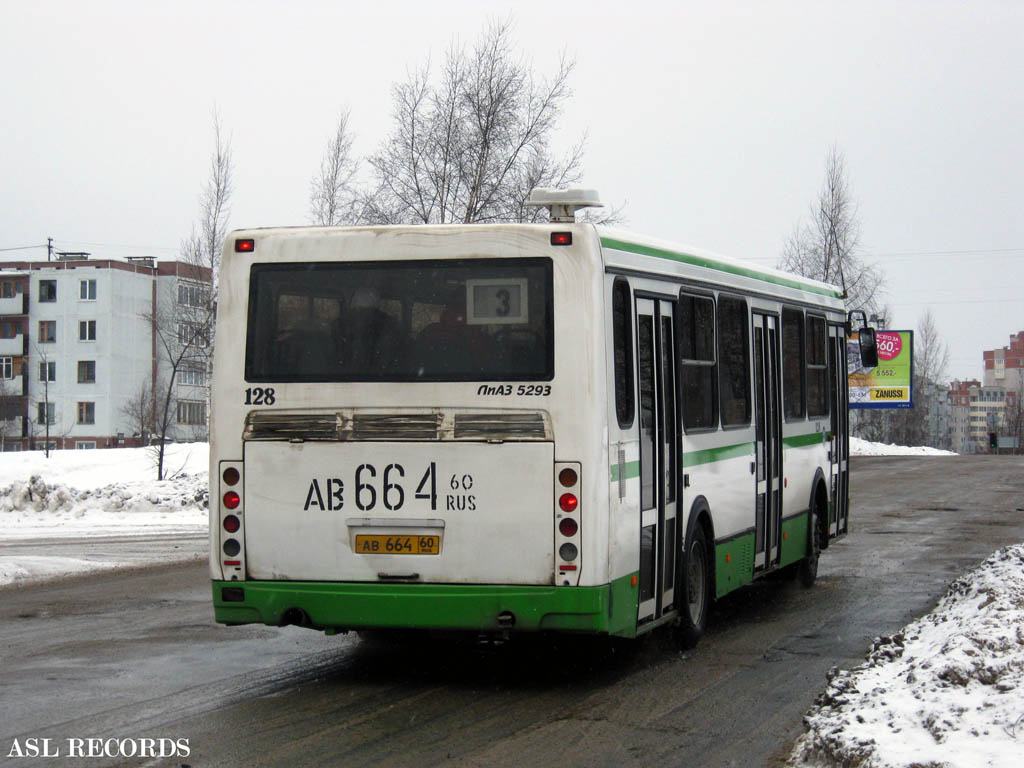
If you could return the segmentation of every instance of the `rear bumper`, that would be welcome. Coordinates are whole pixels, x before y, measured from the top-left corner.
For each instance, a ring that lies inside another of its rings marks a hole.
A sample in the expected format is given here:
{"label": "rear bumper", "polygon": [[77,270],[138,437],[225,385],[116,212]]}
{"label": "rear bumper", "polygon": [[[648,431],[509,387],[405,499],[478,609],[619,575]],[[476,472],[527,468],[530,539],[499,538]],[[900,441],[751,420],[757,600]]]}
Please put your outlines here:
{"label": "rear bumper", "polygon": [[[285,614],[296,609],[307,615],[309,625],[318,629],[366,629],[405,628],[480,631],[556,631],[635,636],[638,590],[631,583],[631,575],[605,585],[588,587],[398,584],[328,582],[212,581],[215,621],[227,624],[257,623],[276,626],[285,623]],[[509,613],[515,618],[511,628],[497,617]],[[224,600],[226,588],[230,599]]]}

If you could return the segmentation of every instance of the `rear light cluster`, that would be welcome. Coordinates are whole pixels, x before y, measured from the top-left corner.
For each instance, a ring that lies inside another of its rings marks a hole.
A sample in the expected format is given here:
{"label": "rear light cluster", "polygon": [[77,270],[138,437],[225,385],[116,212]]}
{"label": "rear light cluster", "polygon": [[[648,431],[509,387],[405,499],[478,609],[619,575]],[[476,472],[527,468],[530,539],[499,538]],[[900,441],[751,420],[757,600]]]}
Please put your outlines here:
{"label": "rear light cluster", "polygon": [[225,579],[240,580],[244,572],[244,555],[243,504],[242,464],[238,462],[221,462],[220,468],[219,521],[220,519],[219,542],[220,554]]}
{"label": "rear light cluster", "polygon": [[556,583],[563,586],[578,585],[580,570],[581,529],[581,465],[577,463],[557,463],[555,467],[556,480],[555,501],[555,525]]}

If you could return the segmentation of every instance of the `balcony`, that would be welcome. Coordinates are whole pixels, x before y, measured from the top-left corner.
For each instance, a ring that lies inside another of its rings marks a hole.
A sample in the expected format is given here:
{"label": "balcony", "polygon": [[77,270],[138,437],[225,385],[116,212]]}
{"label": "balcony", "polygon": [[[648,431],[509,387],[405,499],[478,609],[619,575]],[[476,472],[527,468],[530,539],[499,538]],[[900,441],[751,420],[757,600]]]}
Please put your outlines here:
{"label": "balcony", "polygon": [[24,334],[19,334],[12,338],[4,338],[0,339],[0,356],[19,356],[25,354]]}
{"label": "balcony", "polygon": [[25,303],[23,295],[17,295],[13,297],[0,298],[0,316],[19,315],[26,314],[25,307]]}

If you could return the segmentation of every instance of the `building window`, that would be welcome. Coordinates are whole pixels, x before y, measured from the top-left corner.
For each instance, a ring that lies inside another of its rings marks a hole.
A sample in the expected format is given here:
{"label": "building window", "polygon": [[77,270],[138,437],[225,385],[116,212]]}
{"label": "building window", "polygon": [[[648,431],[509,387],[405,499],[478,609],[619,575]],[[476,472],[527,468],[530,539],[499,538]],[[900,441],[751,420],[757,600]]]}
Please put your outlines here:
{"label": "building window", "polygon": [[208,343],[205,329],[198,325],[185,322],[178,325],[178,339],[179,343],[185,346],[192,346],[202,348],[206,347]]}
{"label": "building window", "polygon": [[41,361],[39,368],[39,382],[56,382],[56,363],[52,361]]}
{"label": "building window", "polygon": [[13,357],[0,357],[0,379],[13,379]]}
{"label": "building window", "polygon": [[199,401],[186,401],[182,400],[177,402],[177,423],[181,424],[196,425],[204,425],[206,422],[206,406],[205,402]]}
{"label": "building window", "polygon": [[0,323],[0,338],[15,338],[21,331],[20,321],[4,321]]}
{"label": "building window", "polygon": [[80,300],[96,300],[96,279],[85,279],[79,281],[80,289]]}
{"label": "building window", "polygon": [[181,305],[200,308],[206,305],[206,292],[202,286],[193,284],[183,283],[178,283],[178,300]]}
{"label": "building window", "polygon": [[39,321],[39,343],[52,343],[56,342],[56,320]]}
{"label": "building window", "polygon": [[95,424],[95,402],[78,402],[77,406],[78,410],[78,424]]}
{"label": "building window", "polygon": [[96,361],[78,361],[78,383],[95,383],[96,379]]}
{"label": "building window", "polygon": [[205,386],[205,370],[201,368],[183,367],[178,373],[178,383],[183,385],[194,386]]}
{"label": "building window", "polygon": [[96,449],[97,445],[95,441],[76,441],[75,448],[79,450],[88,449]]}
{"label": "building window", "polygon": [[55,302],[57,298],[57,280],[40,280],[39,285],[39,302]]}
{"label": "building window", "polygon": [[83,341],[96,341],[96,320],[90,320],[88,321],[79,321],[79,339]]}
{"label": "building window", "polygon": [[37,404],[37,424],[55,424],[55,403],[49,402],[41,402]]}
{"label": "building window", "polygon": [[4,281],[0,281],[0,298],[12,298],[16,296],[17,290],[17,282],[6,280]]}

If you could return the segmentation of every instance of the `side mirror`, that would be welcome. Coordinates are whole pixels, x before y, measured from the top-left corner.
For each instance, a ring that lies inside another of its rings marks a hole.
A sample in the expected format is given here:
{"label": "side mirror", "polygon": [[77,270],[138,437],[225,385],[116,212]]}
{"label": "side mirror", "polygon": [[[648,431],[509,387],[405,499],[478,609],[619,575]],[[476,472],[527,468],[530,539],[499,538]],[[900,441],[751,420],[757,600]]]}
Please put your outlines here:
{"label": "side mirror", "polygon": [[862,327],[858,333],[861,362],[862,367],[869,368],[875,368],[878,364],[878,355],[875,329],[868,327]]}

